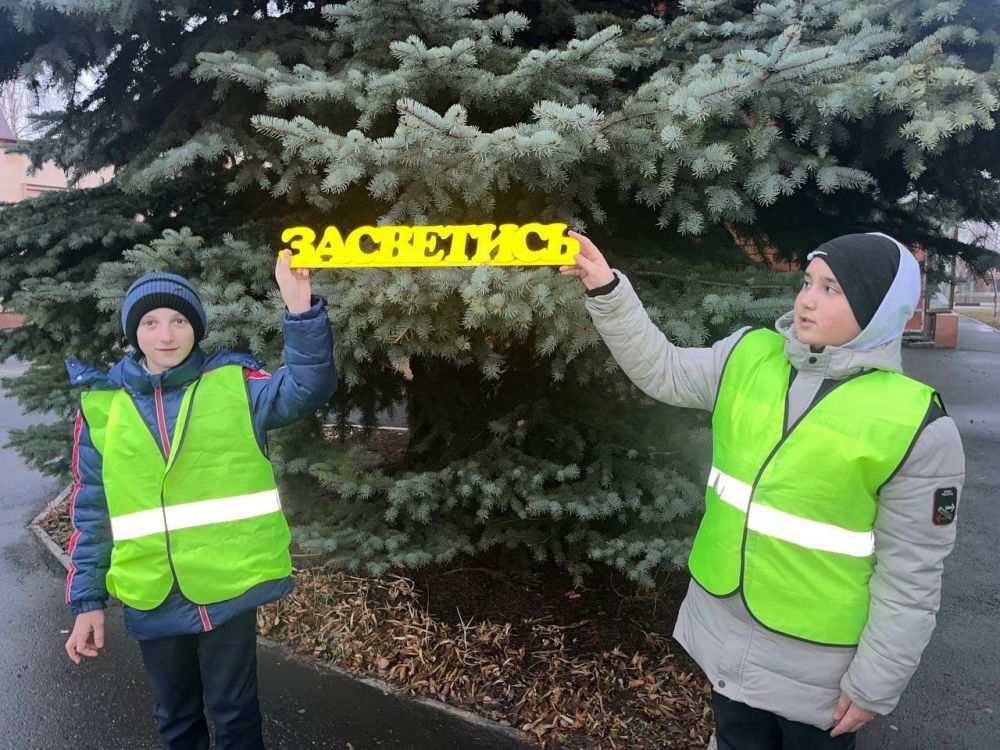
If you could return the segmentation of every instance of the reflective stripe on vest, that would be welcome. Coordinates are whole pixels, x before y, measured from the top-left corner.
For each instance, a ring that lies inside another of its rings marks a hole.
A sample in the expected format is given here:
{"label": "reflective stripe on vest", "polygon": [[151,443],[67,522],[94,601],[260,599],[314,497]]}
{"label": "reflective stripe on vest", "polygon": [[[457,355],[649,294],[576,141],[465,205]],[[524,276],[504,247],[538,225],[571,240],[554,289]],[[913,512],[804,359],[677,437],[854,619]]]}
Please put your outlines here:
{"label": "reflective stripe on vest", "polygon": [[854,532],[831,524],[812,521],[770,507],[750,504],[753,486],[727,475],[714,467],[710,471],[709,486],[715,489],[721,500],[748,514],[747,525],[748,529],[809,548],[860,557],[865,557],[874,553],[874,534],[870,532]]}
{"label": "reflective stripe on vest", "polygon": [[277,491],[272,490],[252,494],[189,503],[182,505],[144,510],[111,518],[112,536],[117,542],[167,531],[245,519],[280,511],[281,506]]}
{"label": "reflective stripe on vest", "polygon": [[109,593],[136,609],[150,610],[162,603],[176,583],[183,595],[198,605],[234,598],[258,583],[286,576],[292,571],[288,547],[290,536],[281,508],[271,465],[256,441],[243,371],[237,364],[203,373],[184,393],[167,459],[127,391],[93,391],[83,394],[82,403],[94,445],[102,457],[102,476],[114,542],[107,579]]}
{"label": "reflective stripe on vest", "polygon": [[736,345],[723,371],[713,418],[713,466],[706,490],[706,509],[691,551],[689,567],[698,584],[716,596],[741,595],[752,617],[769,629],[804,640],[831,645],[857,645],[867,617],[869,601],[868,583],[875,565],[874,527],[879,489],[897,471],[917,435],[934,396],[933,390],[896,372],[872,371],[841,381],[784,431],[791,366],[784,354],[785,338],[774,331],[751,331]]}

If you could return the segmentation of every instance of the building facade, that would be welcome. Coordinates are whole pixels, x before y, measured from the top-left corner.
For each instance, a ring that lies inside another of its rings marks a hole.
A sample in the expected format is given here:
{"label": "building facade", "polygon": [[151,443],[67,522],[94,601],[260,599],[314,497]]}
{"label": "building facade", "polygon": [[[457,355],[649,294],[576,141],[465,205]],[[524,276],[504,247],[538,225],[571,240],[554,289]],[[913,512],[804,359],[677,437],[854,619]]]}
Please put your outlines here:
{"label": "building facade", "polygon": [[[9,152],[10,147],[18,140],[2,113],[0,113],[0,202],[18,202],[52,190],[62,190],[68,188],[68,176],[52,163],[47,163],[33,174],[29,174],[30,166],[28,156]],[[98,173],[87,175],[75,185],[80,188],[94,187],[109,181],[114,174],[110,168]]]}
{"label": "building facade", "polygon": [[[10,147],[19,141],[2,113],[0,113],[0,203],[13,203],[28,199],[49,191],[68,189],[69,177],[53,164],[48,163],[34,173],[30,173],[30,163],[27,156],[10,152]],[[87,175],[78,182],[75,187],[82,188],[94,187],[103,184],[112,178],[114,172],[109,168],[98,173]],[[23,317],[12,313],[4,312],[0,300],[0,330],[20,326],[23,322]]]}

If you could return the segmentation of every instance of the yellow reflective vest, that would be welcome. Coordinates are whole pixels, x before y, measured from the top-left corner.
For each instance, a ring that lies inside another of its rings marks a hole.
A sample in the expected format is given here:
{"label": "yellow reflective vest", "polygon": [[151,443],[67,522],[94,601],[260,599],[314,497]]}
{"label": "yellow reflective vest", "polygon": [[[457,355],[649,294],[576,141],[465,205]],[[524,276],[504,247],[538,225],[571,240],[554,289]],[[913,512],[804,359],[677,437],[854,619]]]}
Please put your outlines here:
{"label": "yellow reflective vest", "polygon": [[95,446],[102,457],[102,475],[114,544],[106,583],[110,593],[134,609],[151,610],[163,602],[176,582],[184,596],[199,606],[237,597],[256,584],[290,575],[289,530],[282,510],[271,465],[256,441],[242,366],[228,365],[205,373],[185,391],[168,456],[164,455],[126,389],[84,392],[81,405]]}
{"label": "yellow reflective vest", "polygon": [[750,613],[764,626],[779,633],[826,645],[857,645],[868,615],[870,578],[875,564],[874,528],[879,491],[903,462],[936,395],[932,389],[897,372],[870,370],[840,382],[785,431],[786,402],[792,368],[784,354],[784,337],[772,330],[751,331],[736,345],[723,371],[713,418],[713,463],[706,493],[706,509],[688,561],[692,576],[713,596],[741,594]]}

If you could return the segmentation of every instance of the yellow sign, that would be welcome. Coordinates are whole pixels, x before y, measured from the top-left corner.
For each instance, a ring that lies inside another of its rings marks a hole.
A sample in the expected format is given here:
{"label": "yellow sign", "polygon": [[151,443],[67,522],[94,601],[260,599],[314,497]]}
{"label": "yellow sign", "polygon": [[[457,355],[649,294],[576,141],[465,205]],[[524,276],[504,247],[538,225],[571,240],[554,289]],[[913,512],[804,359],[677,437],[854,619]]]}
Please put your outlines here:
{"label": "yellow sign", "polygon": [[566,224],[529,223],[524,225],[507,224],[359,227],[350,232],[345,239],[336,227],[327,226],[317,244],[317,231],[303,226],[291,227],[282,231],[281,242],[296,251],[291,260],[292,268],[350,267],[444,267],[486,265],[517,266],[571,265],[580,248],[578,241],[565,235]]}

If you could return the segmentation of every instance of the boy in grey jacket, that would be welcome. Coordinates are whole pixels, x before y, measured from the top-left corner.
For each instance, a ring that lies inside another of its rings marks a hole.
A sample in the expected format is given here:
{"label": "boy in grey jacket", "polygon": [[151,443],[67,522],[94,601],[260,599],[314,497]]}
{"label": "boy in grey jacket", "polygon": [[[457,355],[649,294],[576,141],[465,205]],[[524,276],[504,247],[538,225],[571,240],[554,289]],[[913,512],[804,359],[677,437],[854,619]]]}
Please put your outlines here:
{"label": "boy in grey jacket", "polygon": [[[776,321],[776,332],[742,329],[707,348],[675,348],[653,324],[624,274],[612,270],[592,241],[573,233],[582,245],[574,266],[563,266],[562,273],[580,277],[588,290],[587,308],[610,351],[630,379],[649,396],[674,405],[712,411],[716,445],[704,516],[689,565],[694,573],[673,634],[705,672],[712,685],[719,750],[854,748],[854,733],[877,715],[891,712],[912,676],[932,633],[939,604],[943,562],[954,544],[956,511],[966,468],[959,434],[936,394],[919,401],[930,389],[901,375],[901,336],[920,294],[919,266],[904,246],[882,234],[850,234],[825,243],[812,253],[794,309]],[[742,441],[720,447],[743,420],[778,414],[773,450],[740,481],[719,468],[722,450],[739,466]],[[901,399],[917,417],[908,422],[897,413],[837,414],[875,436],[868,444],[822,421],[835,397],[850,406],[848,394],[871,395],[880,387]],[[799,580],[840,587],[851,596],[831,596],[815,610],[808,608],[810,592],[794,591]],[[749,594],[747,569],[766,571],[768,564],[778,572],[777,585]],[[795,437],[800,450],[823,456],[803,472],[787,453]],[[831,470],[843,477],[843,510],[838,488],[822,488],[816,478]],[[799,493],[783,500],[766,473],[778,474]],[[899,443],[899,462],[879,445],[877,435],[897,436],[881,442]],[[788,382],[769,386],[754,373],[767,371]],[[718,571],[729,567],[736,583],[715,583]],[[811,494],[832,493],[810,512]],[[858,609],[856,634],[849,624],[851,607]],[[735,513],[739,529],[726,529]],[[858,525],[868,507],[871,521]],[[867,480],[869,489],[849,494]]]}

